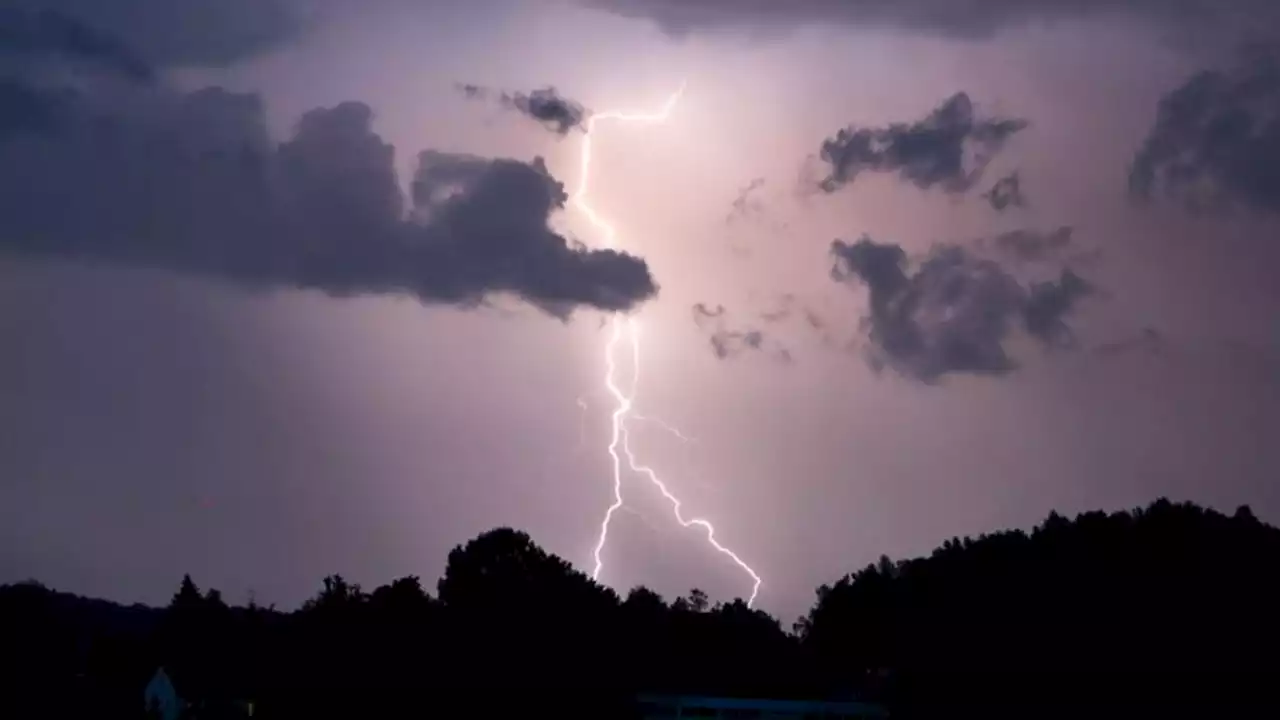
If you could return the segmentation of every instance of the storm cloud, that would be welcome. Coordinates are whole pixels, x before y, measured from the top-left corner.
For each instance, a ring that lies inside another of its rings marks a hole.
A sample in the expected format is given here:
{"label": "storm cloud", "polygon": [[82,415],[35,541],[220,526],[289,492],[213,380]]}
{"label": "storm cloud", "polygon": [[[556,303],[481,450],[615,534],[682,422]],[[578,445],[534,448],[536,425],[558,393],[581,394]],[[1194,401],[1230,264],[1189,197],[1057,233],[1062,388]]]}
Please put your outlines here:
{"label": "storm cloud", "polygon": [[410,200],[404,196],[394,169],[394,148],[372,131],[373,111],[361,102],[347,102],[305,113],[290,139],[278,144],[269,137],[259,97],[212,88],[190,93],[148,88],[95,94],[12,82],[0,86],[0,95],[19,98],[26,108],[0,124],[0,251],[13,256],[99,262],[200,274],[257,287],[296,287],[336,294],[405,294],[427,303],[474,305],[491,295],[511,294],[561,318],[579,306],[626,311],[658,291],[644,261],[612,250],[588,250],[548,229],[549,216],[563,208],[568,196],[539,157],[529,162],[430,152],[420,155]]}
{"label": "storm cloud", "polygon": [[68,61],[97,67],[139,81],[149,81],[154,77],[153,69],[121,41],[60,12],[48,9],[38,10],[15,8],[0,8],[0,60],[11,65],[26,65],[47,63],[53,61]]}
{"label": "storm cloud", "polygon": [[1222,210],[1236,205],[1267,213],[1280,212],[1280,45],[1248,51],[1234,67],[1201,71],[1162,98],[1154,124],[1132,162],[1129,178],[1130,196],[1141,203],[1160,197],[1178,202],[1193,210]]}
{"label": "storm cloud", "polygon": [[1013,118],[978,118],[970,96],[961,91],[947,99],[924,118],[910,123],[900,122],[881,127],[848,126],[823,142],[818,158],[829,166],[829,174],[819,182],[822,190],[831,193],[853,182],[864,172],[895,173],[903,180],[923,189],[939,188],[948,193],[965,193],[977,182],[986,166],[1014,134],[1028,126],[1025,120]]}
{"label": "storm cloud", "polygon": [[0,14],[0,26],[22,30],[29,39],[34,28],[44,49],[56,44],[75,52],[115,58],[116,62],[131,65],[138,63],[158,67],[219,67],[252,57],[298,36],[304,24],[285,0],[56,0],[6,0],[7,9]]}
{"label": "storm cloud", "polygon": [[555,87],[549,86],[537,89],[527,93],[519,92],[498,91],[475,84],[461,83],[455,87],[465,96],[470,99],[496,99],[503,107],[514,110],[538,122],[556,134],[563,136],[575,129],[585,129],[584,123],[587,117],[587,110],[582,104],[561,94]]}
{"label": "storm cloud", "polygon": [[876,369],[888,367],[904,376],[931,384],[950,374],[1000,376],[1018,367],[1006,345],[1018,329],[1047,347],[1068,345],[1073,338],[1066,320],[1091,287],[1071,269],[1063,270],[1057,280],[1038,282],[1025,287],[995,260],[978,257],[959,245],[938,245],[913,269],[904,250],[898,244],[877,242],[865,235],[855,242],[833,241],[830,251],[834,259],[832,276],[836,281],[868,287],[870,311],[861,324],[870,344],[868,358]]}
{"label": "storm cloud", "polygon": [[1041,0],[893,0],[578,0],[581,4],[627,17],[649,19],[671,35],[720,30],[777,31],[802,26],[850,25],[859,27],[888,28],[963,38],[985,38],[1002,29],[1065,20],[1090,19],[1108,20],[1139,19],[1171,26],[1194,27],[1201,33],[1246,22],[1256,27],[1275,27],[1280,18],[1280,7],[1270,0]]}
{"label": "storm cloud", "polygon": [[9,78],[0,78],[0,143],[9,136],[25,134],[37,135],[49,133],[58,127],[64,118],[74,97],[71,93],[36,87]]}

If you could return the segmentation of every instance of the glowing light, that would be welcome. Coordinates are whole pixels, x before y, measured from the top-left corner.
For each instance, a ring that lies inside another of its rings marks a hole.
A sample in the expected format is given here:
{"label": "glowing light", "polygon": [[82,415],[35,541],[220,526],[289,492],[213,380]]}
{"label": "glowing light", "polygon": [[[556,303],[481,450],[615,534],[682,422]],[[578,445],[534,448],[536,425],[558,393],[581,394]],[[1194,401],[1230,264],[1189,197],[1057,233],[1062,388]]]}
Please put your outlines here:
{"label": "glowing light", "polygon": [[[622,493],[623,455],[630,471],[647,477],[671,505],[676,521],[685,528],[697,527],[705,531],[707,541],[718,552],[728,557],[752,579],[753,587],[746,605],[751,606],[757,596],[761,583],[761,577],[734,552],[717,541],[713,524],[702,518],[685,518],[681,511],[682,503],[669,489],[654,469],[639,462],[631,448],[627,420],[643,419],[632,411],[640,375],[640,335],[636,319],[615,314],[612,320],[612,330],[605,347],[605,387],[616,403],[611,418],[611,434],[608,450],[612,463],[613,501],[605,512],[593,555],[595,564],[592,575],[597,581],[605,565],[601,555],[608,541],[610,525],[615,514],[624,507]],[[596,125],[601,121],[618,121],[632,123],[660,123],[666,121],[685,90],[683,82],[678,91],[672,95],[658,112],[642,114],[611,111],[594,114],[587,119],[581,148],[580,185],[571,200],[600,234],[605,247],[616,248],[617,231],[586,201],[590,186],[592,159],[592,142]],[[630,392],[624,392],[617,382],[616,349],[625,337],[632,347],[633,378]],[[642,418],[658,423],[686,441],[687,437],[671,426],[653,418]]]}

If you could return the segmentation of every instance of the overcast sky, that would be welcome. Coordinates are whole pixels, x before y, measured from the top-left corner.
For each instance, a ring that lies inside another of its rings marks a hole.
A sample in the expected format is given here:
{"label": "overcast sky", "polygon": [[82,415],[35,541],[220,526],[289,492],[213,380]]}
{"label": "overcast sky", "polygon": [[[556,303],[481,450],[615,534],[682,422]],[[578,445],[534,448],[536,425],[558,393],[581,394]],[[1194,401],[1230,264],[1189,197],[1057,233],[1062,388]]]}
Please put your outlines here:
{"label": "overcast sky", "polygon": [[[635,451],[763,579],[758,605],[788,620],[811,605],[814,588],[879,557],[922,554],[949,537],[1033,525],[1051,510],[1126,509],[1166,495],[1280,521],[1280,282],[1280,73],[1274,3],[1259,0],[956,2],[653,0],[192,0],[0,0],[0,582],[33,577],[59,588],[127,601],[164,602],[184,572],[234,598],[296,606],[335,571],[369,587],[408,573],[435,580],[450,548],[495,525],[516,526],[587,572],[611,490],[604,346],[613,312],[629,312],[640,328],[641,374],[631,432]],[[643,583],[669,596],[701,586],[717,601],[750,594],[751,579],[674,517],[645,477],[626,473],[599,580],[621,590]],[[683,82],[687,88],[665,125],[597,125],[590,202],[619,230],[612,249],[573,204],[587,115],[598,110],[655,111]]]}

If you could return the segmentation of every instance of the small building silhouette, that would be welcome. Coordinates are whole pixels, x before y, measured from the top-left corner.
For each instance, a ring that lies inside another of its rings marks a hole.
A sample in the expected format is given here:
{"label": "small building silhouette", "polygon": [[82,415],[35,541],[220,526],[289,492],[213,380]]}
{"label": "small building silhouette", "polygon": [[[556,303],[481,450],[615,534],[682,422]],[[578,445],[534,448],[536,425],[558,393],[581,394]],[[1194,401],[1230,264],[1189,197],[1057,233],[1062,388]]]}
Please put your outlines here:
{"label": "small building silhouette", "polygon": [[254,703],[224,689],[219,689],[207,683],[202,685],[196,682],[194,678],[180,674],[174,675],[163,667],[159,667],[146,686],[144,692],[144,707],[150,720],[239,720],[253,717]]}
{"label": "small building silhouette", "polygon": [[144,690],[144,706],[151,720],[178,720],[186,704],[179,695],[172,681],[163,667],[159,667],[149,681]]}

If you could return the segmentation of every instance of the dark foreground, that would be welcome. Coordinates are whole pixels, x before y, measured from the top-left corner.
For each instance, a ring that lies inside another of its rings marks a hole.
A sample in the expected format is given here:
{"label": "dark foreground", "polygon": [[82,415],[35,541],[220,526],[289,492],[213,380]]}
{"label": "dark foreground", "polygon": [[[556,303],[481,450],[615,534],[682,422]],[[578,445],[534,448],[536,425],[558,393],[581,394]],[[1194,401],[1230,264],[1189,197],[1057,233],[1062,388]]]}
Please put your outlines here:
{"label": "dark foreground", "polygon": [[1242,508],[1230,515],[1163,500],[1134,512],[1049,518],[1032,532],[1012,531],[946,542],[928,557],[896,562],[885,558],[817,590],[814,608],[794,623],[783,623],[740,602],[712,605],[699,590],[670,602],[641,587],[620,598],[512,529],[495,529],[454,550],[433,596],[412,576],[368,591],[332,575],[315,598],[295,611],[227,605],[216,590],[203,591],[187,577],[166,608],[127,606],[56,592],[30,582],[0,589],[0,718],[145,718],[144,689],[163,667],[190,718],[377,717],[639,717],[638,693],[780,698],[858,698],[887,707],[893,718],[1018,717],[1025,718],[1280,717],[1280,532]]}

